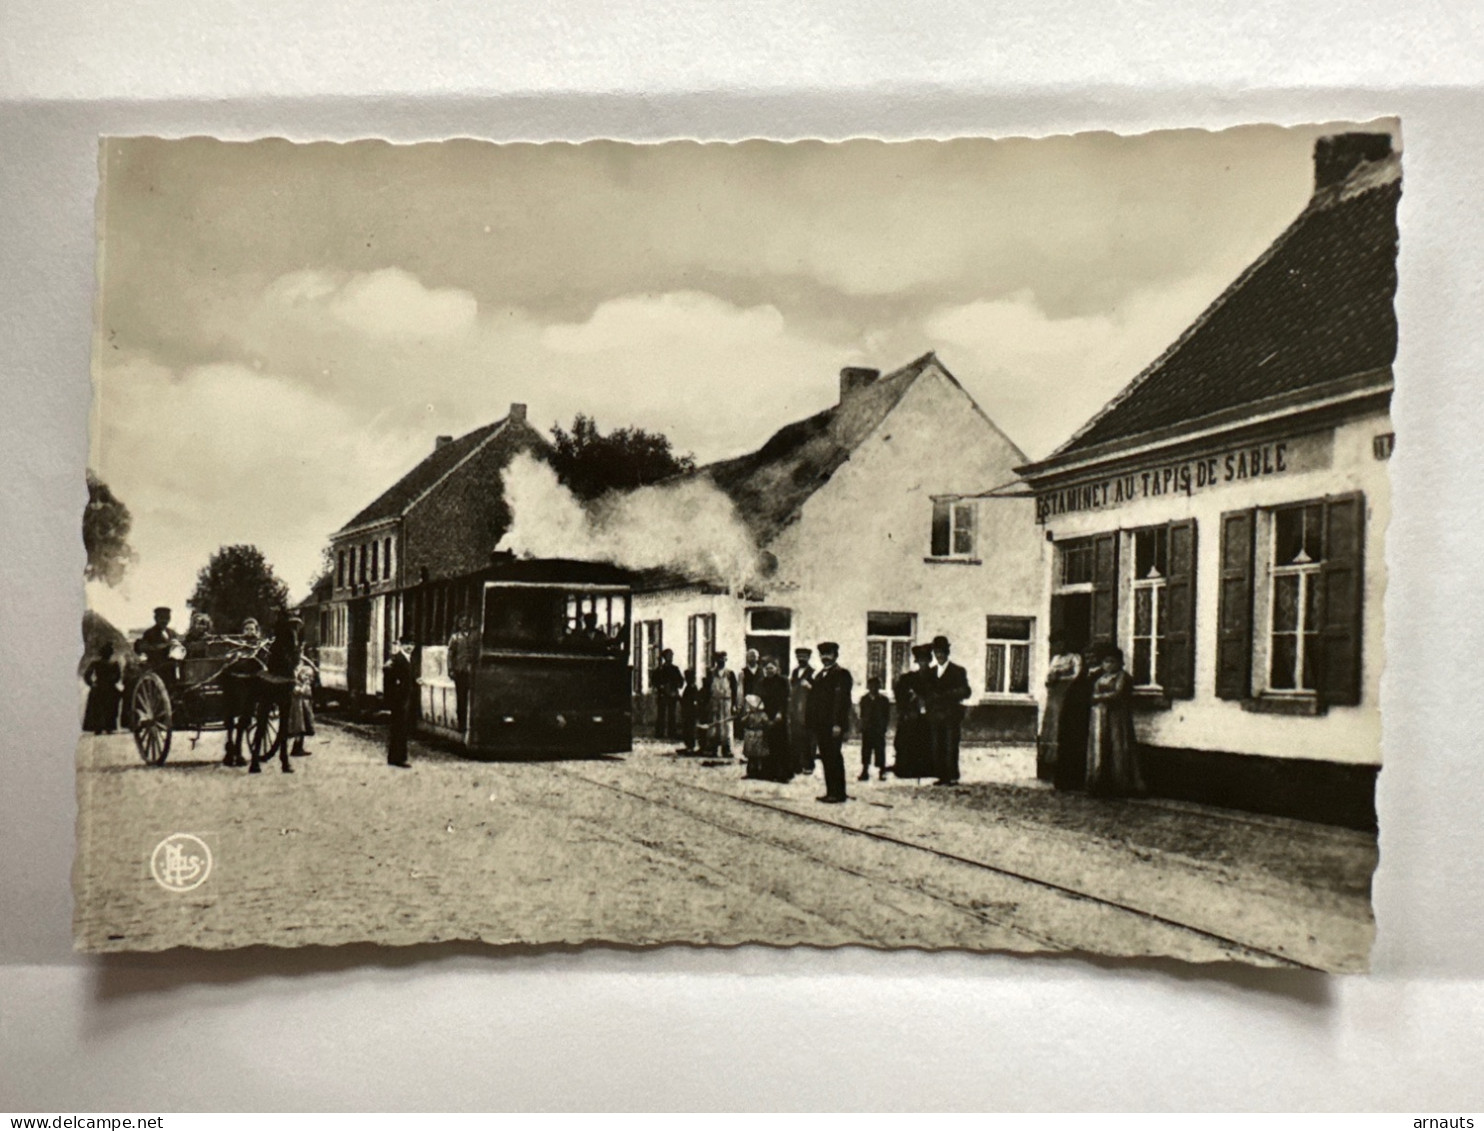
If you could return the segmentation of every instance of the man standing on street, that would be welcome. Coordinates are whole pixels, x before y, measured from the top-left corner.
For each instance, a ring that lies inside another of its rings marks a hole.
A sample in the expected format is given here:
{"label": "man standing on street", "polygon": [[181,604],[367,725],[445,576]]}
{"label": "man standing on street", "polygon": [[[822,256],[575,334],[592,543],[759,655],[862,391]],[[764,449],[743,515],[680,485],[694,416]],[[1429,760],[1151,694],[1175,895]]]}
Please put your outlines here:
{"label": "man standing on street", "polygon": [[415,711],[416,681],[411,659],[413,639],[404,636],[383,668],[385,698],[390,711],[390,720],[388,732],[388,764],[398,768],[409,768],[408,741]]}
{"label": "man standing on street", "polygon": [[450,676],[455,686],[457,727],[461,736],[466,735],[468,712],[469,694],[478,642],[473,631],[471,618],[465,614],[457,618],[455,631],[448,641],[447,655]]}
{"label": "man standing on street", "polygon": [[680,695],[684,685],[684,678],[677,666],[673,662],[673,651],[665,648],[661,653],[661,660],[652,673],[652,685],[655,691],[657,711],[656,722],[656,738],[673,739],[680,737],[677,725],[677,711]]}
{"label": "man standing on street", "polygon": [[814,677],[807,704],[808,725],[815,741],[825,777],[826,792],[818,801],[832,804],[847,802],[842,746],[849,729],[852,705],[852,678],[849,672],[838,664],[839,646],[831,641],[817,645],[822,668]]}
{"label": "man standing on street", "polygon": [[972,694],[965,668],[949,661],[950,643],[946,637],[939,635],[932,642],[932,661],[919,686],[925,690],[927,716],[934,770],[939,775],[935,785],[949,786],[959,783],[959,753],[962,722],[965,702]]}
{"label": "man standing on street", "polygon": [[810,690],[816,673],[811,663],[812,650],[808,648],[795,648],[796,665],[789,678],[790,691],[788,711],[788,737],[795,758],[794,771],[805,774],[812,774],[814,770],[814,740],[808,724],[807,705]]}

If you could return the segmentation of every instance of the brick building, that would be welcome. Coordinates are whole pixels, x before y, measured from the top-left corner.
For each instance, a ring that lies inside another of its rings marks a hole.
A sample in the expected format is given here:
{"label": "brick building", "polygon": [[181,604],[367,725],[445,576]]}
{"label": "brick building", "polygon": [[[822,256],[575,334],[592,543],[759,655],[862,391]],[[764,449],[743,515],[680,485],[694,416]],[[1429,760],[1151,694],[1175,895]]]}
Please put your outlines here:
{"label": "brick building", "polygon": [[502,473],[517,452],[546,452],[547,440],[527,422],[525,404],[513,404],[507,417],[458,437],[438,436],[432,452],[331,536],[333,564],[328,593],[318,607],[318,632],[322,683],[328,688],[354,696],[379,694],[381,666],[391,644],[405,630],[429,645],[446,643],[456,614],[474,607],[466,584],[455,580],[485,567],[511,519],[503,494]]}

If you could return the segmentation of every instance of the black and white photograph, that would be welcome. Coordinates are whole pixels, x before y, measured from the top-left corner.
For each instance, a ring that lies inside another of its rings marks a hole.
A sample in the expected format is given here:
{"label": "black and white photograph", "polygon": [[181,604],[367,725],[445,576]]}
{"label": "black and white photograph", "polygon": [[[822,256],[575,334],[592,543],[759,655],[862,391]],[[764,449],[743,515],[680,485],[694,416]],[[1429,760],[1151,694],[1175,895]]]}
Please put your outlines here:
{"label": "black and white photograph", "polygon": [[86,952],[417,943],[844,946],[1081,954],[1358,973],[1370,966],[1381,742],[1402,126],[1385,121],[943,140],[511,143],[102,138],[83,648],[79,661],[74,944]]}

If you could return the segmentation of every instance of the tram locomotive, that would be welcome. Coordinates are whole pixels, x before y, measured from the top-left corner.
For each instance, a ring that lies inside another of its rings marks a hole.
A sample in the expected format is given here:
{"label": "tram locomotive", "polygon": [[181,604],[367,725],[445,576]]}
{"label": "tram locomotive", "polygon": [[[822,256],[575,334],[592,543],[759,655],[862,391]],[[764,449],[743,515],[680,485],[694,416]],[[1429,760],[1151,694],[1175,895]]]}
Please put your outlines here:
{"label": "tram locomotive", "polygon": [[[317,619],[322,627],[349,623],[348,639],[340,644],[333,627],[318,632],[321,679],[329,696],[361,706],[380,701],[380,666],[399,634],[416,640],[413,662],[418,684],[418,731],[453,744],[472,757],[537,756],[586,756],[626,752],[632,749],[631,588],[629,573],[610,564],[557,559],[520,559],[502,553],[484,569],[448,580],[406,587],[391,595],[370,618],[329,601],[304,611],[306,623]],[[457,688],[449,663],[449,639],[466,616],[474,641],[466,715],[460,727]],[[359,621],[370,620],[380,632],[356,631]]]}

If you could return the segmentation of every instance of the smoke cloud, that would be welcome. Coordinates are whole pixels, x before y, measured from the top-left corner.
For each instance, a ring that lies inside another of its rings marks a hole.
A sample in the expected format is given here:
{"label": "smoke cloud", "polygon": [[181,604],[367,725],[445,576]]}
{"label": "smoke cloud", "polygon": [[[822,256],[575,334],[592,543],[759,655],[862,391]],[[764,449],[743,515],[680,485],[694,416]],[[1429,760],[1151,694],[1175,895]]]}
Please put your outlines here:
{"label": "smoke cloud", "polygon": [[759,551],[730,498],[704,478],[694,477],[624,493],[613,492],[586,506],[560,484],[553,469],[545,462],[522,452],[512,460],[504,475],[505,497],[514,517],[500,548],[528,557],[551,557],[603,561],[634,570],[665,568],[692,578],[741,589],[759,576]]}

